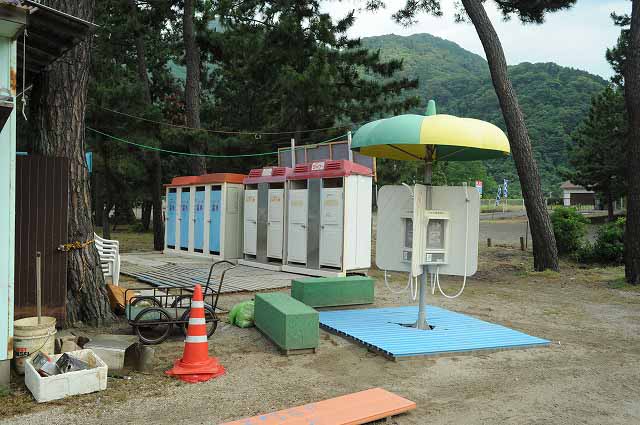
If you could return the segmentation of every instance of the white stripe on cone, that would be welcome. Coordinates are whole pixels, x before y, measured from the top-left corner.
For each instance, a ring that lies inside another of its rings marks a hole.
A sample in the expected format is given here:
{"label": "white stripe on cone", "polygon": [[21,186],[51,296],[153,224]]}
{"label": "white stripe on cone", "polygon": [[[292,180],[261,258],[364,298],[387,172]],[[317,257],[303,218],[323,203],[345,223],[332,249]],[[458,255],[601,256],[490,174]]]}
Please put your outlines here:
{"label": "white stripe on cone", "polygon": [[206,334],[202,336],[187,336],[185,342],[186,343],[206,343],[208,342]]}
{"label": "white stripe on cone", "polygon": [[206,319],[204,318],[190,318],[188,324],[191,325],[205,325],[206,323]]}
{"label": "white stripe on cone", "polygon": [[191,308],[204,308],[204,301],[192,301],[191,304]]}

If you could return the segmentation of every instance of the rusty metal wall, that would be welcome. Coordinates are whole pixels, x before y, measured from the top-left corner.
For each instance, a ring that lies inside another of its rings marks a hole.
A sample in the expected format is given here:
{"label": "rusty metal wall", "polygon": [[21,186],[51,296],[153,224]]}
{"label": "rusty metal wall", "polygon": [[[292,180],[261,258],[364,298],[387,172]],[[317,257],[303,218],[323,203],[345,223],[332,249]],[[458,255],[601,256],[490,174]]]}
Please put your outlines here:
{"label": "rusty metal wall", "polygon": [[37,250],[42,253],[42,311],[44,315],[56,317],[60,325],[64,322],[66,312],[65,307],[66,298],[67,262],[66,254],[57,250],[59,245],[67,242],[67,222],[69,203],[69,162],[66,158],[47,157],[31,155],[18,157],[16,164],[16,222],[15,255],[15,319],[36,315],[36,288],[35,259]]}

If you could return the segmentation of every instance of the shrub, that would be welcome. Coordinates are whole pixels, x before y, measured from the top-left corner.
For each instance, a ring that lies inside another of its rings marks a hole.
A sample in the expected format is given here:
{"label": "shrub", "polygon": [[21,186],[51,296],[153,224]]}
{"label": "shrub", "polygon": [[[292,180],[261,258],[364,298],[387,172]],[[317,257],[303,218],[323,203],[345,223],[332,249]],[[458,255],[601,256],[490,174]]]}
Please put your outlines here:
{"label": "shrub", "polygon": [[624,260],[624,242],[625,218],[620,218],[615,221],[603,225],[598,231],[596,240],[593,246],[592,261],[602,263],[609,263],[622,264]]}
{"label": "shrub", "polygon": [[559,254],[564,255],[572,254],[576,253],[582,244],[582,239],[586,233],[586,225],[589,221],[573,208],[560,207],[555,209],[551,215],[551,219],[558,249]]}
{"label": "shrub", "polygon": [[144,227],[141,220],[136,220],[135,222],[130,228],[133,232],[140,233],[144,233],[145,231]]}

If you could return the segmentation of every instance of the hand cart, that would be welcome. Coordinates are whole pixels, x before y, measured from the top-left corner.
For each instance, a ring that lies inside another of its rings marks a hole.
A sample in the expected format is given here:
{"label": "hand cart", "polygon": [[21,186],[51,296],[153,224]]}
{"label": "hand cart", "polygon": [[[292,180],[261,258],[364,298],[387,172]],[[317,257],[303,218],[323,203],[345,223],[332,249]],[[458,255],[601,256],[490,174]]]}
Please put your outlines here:
{"label": "hand cart", "polygon": [[[186,337],[193,292],[193,288],[169,286],[158,286],[153,288],[146,287],[128,288],[125,292],[125,313],[129,323],[133,328],[142,343],[150,345],[160,344],[168,338],[174,326],[179,326]],[[211,337],[217,328],[219,319],[216,313],[218,300],[226,272],[236,267],[233,263],[223,260],[211,264],[206,284],[203,290],[205,317],[207,328],[207,337]],[[217,290],[210,286],[214,268],[219,265],[226,265],[221,275]],[[143,292],[139,296],[138,292]]]}

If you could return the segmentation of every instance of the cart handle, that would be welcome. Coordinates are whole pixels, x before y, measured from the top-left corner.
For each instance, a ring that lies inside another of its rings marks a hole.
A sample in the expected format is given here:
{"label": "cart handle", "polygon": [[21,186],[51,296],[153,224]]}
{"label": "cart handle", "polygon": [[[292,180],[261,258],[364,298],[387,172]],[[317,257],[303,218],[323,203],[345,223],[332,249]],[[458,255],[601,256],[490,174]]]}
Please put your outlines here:
{"label": "cart handle", "polygon": [[236,267],[236,265],[231,262],[227,260],[222,260],[216,262],[211,265],[204,294],[206,294],[208,291],[213,270],[216,265],[224,263],[228,264],[230,267],[226,268],[222,273],[219,283],[218,288],[213,306],[214,312],[217,308],[217,304],[221,289],[224,279],[226,272]]}

